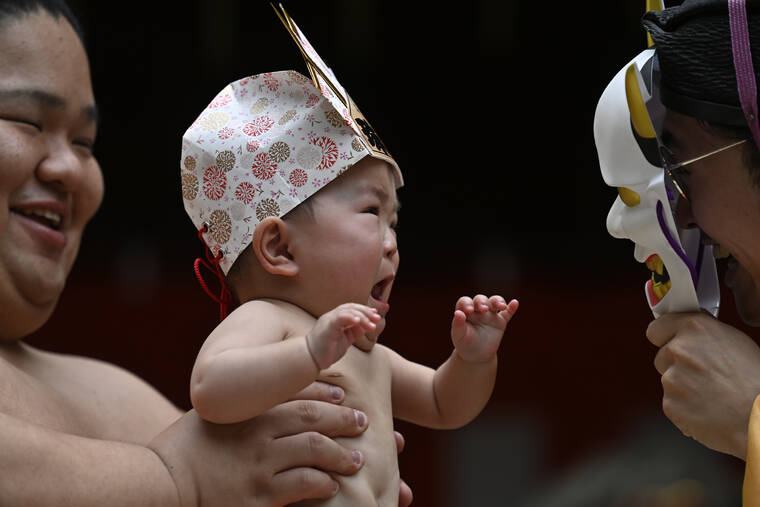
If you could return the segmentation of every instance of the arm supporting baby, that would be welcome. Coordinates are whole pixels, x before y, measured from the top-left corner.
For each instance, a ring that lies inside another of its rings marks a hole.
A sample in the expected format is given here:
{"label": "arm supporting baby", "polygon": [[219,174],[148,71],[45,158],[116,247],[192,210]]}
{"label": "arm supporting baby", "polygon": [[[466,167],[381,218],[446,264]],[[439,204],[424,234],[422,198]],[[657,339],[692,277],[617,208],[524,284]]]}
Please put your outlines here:
{"label": "arm supporting baby", "polygon": [[455,348],[450,357],[436,370],[409,361],[388,348],[392,371],[392,393],[394,416],[426,427],[445,429],[458,428],[470,422],[484,407],[491,395],[495,381],[497,362],[496,354],[507,324],[519,307],[516,299],[508,303],[500,296],[487,297],[480,294],[474,298],[465,297],[458,299],[452,323],[451,336]]}
{"label": "arm supporting baby", "polygon": [[82,437],[52,430],[21,420],[0,412],[0,445],[2,457],[0,461],[0,504],[7,506],[30,506],[75,505],[84,507],[105,505],[116,506],[144,505],[167,506],[179,505],[176,488],[169,473],[157,454],[144,446]]}

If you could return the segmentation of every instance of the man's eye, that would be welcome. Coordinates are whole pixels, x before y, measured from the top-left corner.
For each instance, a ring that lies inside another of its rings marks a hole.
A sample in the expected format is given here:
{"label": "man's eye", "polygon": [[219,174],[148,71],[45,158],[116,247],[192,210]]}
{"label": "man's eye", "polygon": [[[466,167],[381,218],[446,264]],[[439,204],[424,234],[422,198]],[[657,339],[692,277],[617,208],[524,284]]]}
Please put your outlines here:
{"label": "man's eye", "polygon": [[12,117],[0,117],[2,119],[10,122],[19,124],[31,127],[39,131],[42,130],[40,125],[36,122],[24,119]]}
{"label": "man's eye", "polygon": [[82,148],[90,152],[94,151],[93,150],[93,144],[91,141],[87,140],[76,140],[71,143]]}

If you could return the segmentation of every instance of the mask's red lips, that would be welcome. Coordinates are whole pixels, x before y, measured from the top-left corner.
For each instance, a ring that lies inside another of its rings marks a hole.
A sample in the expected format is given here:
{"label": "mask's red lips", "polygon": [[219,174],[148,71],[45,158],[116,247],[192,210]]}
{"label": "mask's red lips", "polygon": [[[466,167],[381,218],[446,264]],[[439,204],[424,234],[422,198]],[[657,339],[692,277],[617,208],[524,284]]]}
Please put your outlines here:
{"label": "mask's red lips", "polygon": [[648,298],[651,306],[655,306],[667,295],[672,285],[669,275],[661,258],[656,254],[652,254],[646,259],[645,263],[647,267],[651,272],[650,278],[646,283],[646,289]]}

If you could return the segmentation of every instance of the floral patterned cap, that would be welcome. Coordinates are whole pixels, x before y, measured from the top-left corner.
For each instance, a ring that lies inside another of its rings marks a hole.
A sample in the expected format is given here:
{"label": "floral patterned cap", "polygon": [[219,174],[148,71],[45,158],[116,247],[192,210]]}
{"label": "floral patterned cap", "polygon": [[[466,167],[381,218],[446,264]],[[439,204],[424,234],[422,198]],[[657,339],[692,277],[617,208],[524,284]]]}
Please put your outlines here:
{"label": "floral patterned cap", "polygon": [[[281,71],[248,77],[229,84],[212,101],[184,134],[182,146],[181,175],[182,194],[186,211],[199,231],[206,224],[204,240],[215,256],[222,250],[221,268],[226,274],[242,250],[251,243],[254,227],[267,216],[283,216],[367,155],[375,156],[367,141],[357,130],[356,123],[334,108],[330,101],[304,76],[294,71]],[[391,157],[390,163],[394,167],[398,186],[402,184],[401,173]]]}

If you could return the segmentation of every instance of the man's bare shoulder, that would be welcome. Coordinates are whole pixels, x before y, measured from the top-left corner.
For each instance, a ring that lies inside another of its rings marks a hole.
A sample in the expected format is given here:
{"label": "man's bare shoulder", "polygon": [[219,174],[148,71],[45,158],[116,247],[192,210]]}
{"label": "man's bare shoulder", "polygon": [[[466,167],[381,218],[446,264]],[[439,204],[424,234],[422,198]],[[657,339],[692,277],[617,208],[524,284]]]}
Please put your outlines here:
{"label": "man's bare shoulder", "polygon": [[[181,413],[163,395],[137,376],[118,366],[92,358],[48,352],[24,345],[14,354],[0,355],[0,410],[16,417],[59,430],[91,437],[145,443],[176,419]],[[14,394],[9,396],[11,388]]]}

